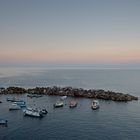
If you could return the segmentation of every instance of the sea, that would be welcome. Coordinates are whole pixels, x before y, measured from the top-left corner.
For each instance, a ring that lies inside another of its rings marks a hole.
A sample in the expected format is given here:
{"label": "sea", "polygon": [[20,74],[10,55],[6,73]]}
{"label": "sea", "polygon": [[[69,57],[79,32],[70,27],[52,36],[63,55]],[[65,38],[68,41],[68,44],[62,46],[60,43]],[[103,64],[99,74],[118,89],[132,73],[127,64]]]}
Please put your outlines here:
{"label": "sea", "polygon": [[[120,102],[100,100],[99,99],[100,107],[98,110],[92,110],[91,107],[92,99],[84,98],[68,97],[64,102],[64,106],[61,108],[54,108],[53,104],[61,98],[58,96],[51,96],[45,95],[39,98],[31,98],[27,97],[27,94],[18,95],[16,94],[11,95],[5,94],[7,95],[0,95],[0,101],[3,101],[0,105],[0,118],[7,119],[8,121],[8,127],[0,126],[0,140],[140,140],[140,101]],[[39,87],[50,87],[57,86],[62,87],[71,86],[76,88],[93,89],[102,89],[131,94],[140,98],[140,70],[130,69],[105,69],[83,68],[0,68],[0,87],[17,86],[26,88]],[[11,103],[6,101],[6,97],[15,97],[26,101],[28,107],[46,108],[49,113],[42,118],[35,118],[29,117],[25,117],[22,110],[14,111],[9,111],[9,107]],[[76,100],[78,103],[77,107],[72,109],[68,107],[71,100]]]}

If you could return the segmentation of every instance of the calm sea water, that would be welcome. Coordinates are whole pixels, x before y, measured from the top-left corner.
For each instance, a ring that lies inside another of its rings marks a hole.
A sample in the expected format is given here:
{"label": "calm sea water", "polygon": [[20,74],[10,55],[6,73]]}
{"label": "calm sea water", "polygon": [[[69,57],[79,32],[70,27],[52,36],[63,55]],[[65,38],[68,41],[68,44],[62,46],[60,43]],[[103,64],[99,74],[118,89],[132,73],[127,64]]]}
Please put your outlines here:
{"label": "calm sea water", "polygon": [[[133,140],[140,140],[140,101],[135,101],[124,103],[120,103],[112,101],[106,101],[100,100],[100,109],[95,111],[91,110],[90,106],[92,101],[91,99],[77,98],[68,97],[65,101],[65,106],[62,108],[53,109],[53,104],[60,98],[57,96],[44,96],[40,98],[35,98],[31,99],[26,96],[26,94],[22,95],[13,95],[0,95],[0,100],[4,102],[0,106],[0,118],[8,119],[8,127],[0,127],[0,140],[55,140]],[[110,90],[123,92],[132,94],[140,97],[140,70],[106,70],[84,69],[30,69],[12,69],[0,69],[0,87],[17,86],[29,87],[42,86],[70,86],[75,87],[90,88]],[[45,117],[41,119],[28,117],[24,117],[22,111],[10,111],[8,110],[10,103],[6,101],[6,97],[13,97],[13,96],[26,101],[28,106],[46,107],[49,113]],[[71,110],[68,106],[69,101],[75,98],[78,102],[78,106]]]}

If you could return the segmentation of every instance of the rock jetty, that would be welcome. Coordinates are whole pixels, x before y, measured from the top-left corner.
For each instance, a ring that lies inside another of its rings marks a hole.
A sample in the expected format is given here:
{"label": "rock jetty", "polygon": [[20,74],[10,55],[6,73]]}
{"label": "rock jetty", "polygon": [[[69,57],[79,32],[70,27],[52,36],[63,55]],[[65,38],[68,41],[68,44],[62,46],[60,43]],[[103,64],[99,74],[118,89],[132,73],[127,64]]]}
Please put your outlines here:
{"label": "rock jetty", "polygon": [[22,94],[26,93],[33,94],[43,94],[50,95],[65,96],[80,97],[91,98],[107,100],[118,101],[127,101],[138,100],[138,97],[133,96],[129,94],[119,93],[120,92],[107,91],[100,89],[99,90],[93,89],[85,89],[81,88],[65,87],[59,87],[53,86],[55,87],[40,87],[30,88],[26,89],[21,87],[16,87],[0,88],[0,93],[3,94]]}

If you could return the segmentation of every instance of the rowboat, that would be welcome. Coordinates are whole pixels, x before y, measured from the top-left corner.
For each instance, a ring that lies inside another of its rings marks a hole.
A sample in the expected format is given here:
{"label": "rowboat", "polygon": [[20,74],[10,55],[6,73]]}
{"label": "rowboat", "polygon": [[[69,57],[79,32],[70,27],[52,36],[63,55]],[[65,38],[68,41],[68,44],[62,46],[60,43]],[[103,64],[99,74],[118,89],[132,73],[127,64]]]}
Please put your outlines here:
{"label": "rowboat", "polygon": [[92,105],[91,103],[91,107],[94,111],[95,110],[99,108],[99,101],[97,100],[93,100]]}

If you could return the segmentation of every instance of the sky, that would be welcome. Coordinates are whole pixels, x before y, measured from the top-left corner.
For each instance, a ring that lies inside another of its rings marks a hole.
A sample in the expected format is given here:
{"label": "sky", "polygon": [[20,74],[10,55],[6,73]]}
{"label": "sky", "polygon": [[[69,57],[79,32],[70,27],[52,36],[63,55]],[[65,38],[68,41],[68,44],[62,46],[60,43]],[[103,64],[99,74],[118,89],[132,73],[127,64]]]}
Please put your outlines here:
{"label": "sky", "polygon": [[140,0],[0,0],[0,67],[7,66],[39,66],[56,65],[79,66],[83,65],[94,66],[114,66],[118,67],[127,66],[140,68]]}

